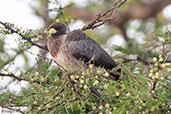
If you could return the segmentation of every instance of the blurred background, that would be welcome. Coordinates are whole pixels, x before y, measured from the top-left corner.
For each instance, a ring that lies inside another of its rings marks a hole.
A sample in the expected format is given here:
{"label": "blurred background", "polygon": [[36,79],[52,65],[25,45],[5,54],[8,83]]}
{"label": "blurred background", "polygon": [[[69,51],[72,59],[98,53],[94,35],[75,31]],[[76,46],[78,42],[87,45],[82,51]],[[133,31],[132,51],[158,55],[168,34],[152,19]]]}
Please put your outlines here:
{"label": "blurred background", "polygon": [[[164,30],[170,26],[171,26],[171,0],[128,0],[125,4],[118,9],[113,12],[117,18],[93,30],[85,31],[88,36],[95,40],[108,52],[113,56],[120,55],[123,53],[114,50],[113,47],[118,46],[125,47],[128,42],[132,40],[139,44],[144,44],[149,36],[151,37],[151,33],[155,32],[159,29]],[[0,0],[0,21],[14,23],[16,26],[21,27],[22,30],[31,29],[35,30],[44,27],[48,27],[52,22],[56,21],[66,22],[71,30],[77,29],[81,29],[85,25],[92,21],[96,14],[103,12],[110,8],[115,2],[115,0],[49,0],[51,1],[45,0]],[[18,55],[17,51],[21,41],[17,39],[20,38],[16,34],[4,36],[0,34],[0,71],[7,70],[17,75],[21,73],[26,71],[36,65],[36,59],[38,54],[47,58],[51,58],[49,54],[42,50],[40,50],[34,46],[27,51]],[[19,83],[14,82],[10,77],[4,77],[0,79],[0,92],[9,91],[18,94],[21,89],[27,87],[27,82],[23,81]],[[44,38],[38,41],[41,45],[46,45],[47,40],[48,39]],[[157,47],[152,47],[157,49],[155,51],[159,50],[160,46]],[[149,39],[149,42],[152,46],[152,43]],[[162,40],[162,38],[158,40]],[[0,113],[1,114],[1,108]]]}

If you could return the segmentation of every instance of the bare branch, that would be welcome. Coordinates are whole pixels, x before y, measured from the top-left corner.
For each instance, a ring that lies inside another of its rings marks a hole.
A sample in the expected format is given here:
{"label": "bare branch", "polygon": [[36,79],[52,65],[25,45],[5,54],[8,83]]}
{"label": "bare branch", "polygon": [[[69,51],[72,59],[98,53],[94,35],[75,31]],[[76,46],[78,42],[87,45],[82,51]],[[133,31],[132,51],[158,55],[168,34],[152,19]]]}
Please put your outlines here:
{"label": "bare branch", "polygon": [[26,81],[27,81],[31,83],[36,83],[41,84],[39,83],[45,84],[49,84],[49,82],[48,81],[44,82],[43,82],[36,80],[32,81],[28,79],[22,78],[18,76],[13,75],[15,74],[10,74],[0,73],[0,76],[5,77],[10,77],[15,79],[19,81],[23,81],[21,80]]}
{"label": "bare branch", "polygon": [[[102,25],[107,21],[115,19],[117,17],[105,18],[108,14],[111,14],[112,14],[113,10],[117,8],[118,8],[124,4],[127,0],[122,0],[117,2],[112,6],[113,7],[107,10],[103,13],[99,13],[94,19],[93,21],[88,24],[88,25],[83,27],[82,30],[84,31],[88,29],[93,29],[98,27]],[[111,16],[113,15],[109,15]]]}
{"label": "bare branch", "polygon": [[20,78],[14,75],[15,74],[10,74],[0,73],[0,76],[5,77],[10,77],[15,79],[19,81],[24,80],[26,80],[21,78]]}
{"label": "bare branch", "polygon": [[33,45],[45,50],[48,51],[47,47],[39,45],[35,43],[30,39],[32,38],[28,38],[26,37],[22,34],[17,32],[17,31],[12,28],[7,24],[0,21],[0,25],[1,24],[8,30],[12,33],[15,33],[22,37],[23,39],[29,42]]}
{"label": "bare branch", "polygon": [[[131,19],[138,19],[145,20],[149,18],[154,17],[161,11],[163,10],[163,8],[170,4],[171,4],[171,0],[152,0],[153,2],[154,3],[149,3],[150,1],[145,4],[137,4],[135,3],[131,5],[123,11],[119,13],[117,12],[114,16],[118,18],[108,21],[107,20],[107,24],[111,26],[115,25],[116,26],[121,30],[122,34],[123,35],[125,40],[128,41],[129,39],[126,33],[126,29],[125,26],[127,22]],[[88,12],[82,9],[76,8],[72,8],[71,7],[70,12],[72,15],[73,16],[78,19],[78,18],[85,21],[91,21],[93,19],[95,20],[97,18],[96,15],[96,13],[92,12]],[[89,26],[91,25],[87,25],[86,28]],[[96,18],[94,19],[95,16]],[[90,23],[91,24],[93,21]]]}
{"label": "bare branch", "polygon": [[0,106],[5,109],[7,109],[11,111],[20,112],[18,113],[26,114],[23,112],[19,109],[15,109],[11,107],[7,106],[3,105],[5,104],[0,103]]}

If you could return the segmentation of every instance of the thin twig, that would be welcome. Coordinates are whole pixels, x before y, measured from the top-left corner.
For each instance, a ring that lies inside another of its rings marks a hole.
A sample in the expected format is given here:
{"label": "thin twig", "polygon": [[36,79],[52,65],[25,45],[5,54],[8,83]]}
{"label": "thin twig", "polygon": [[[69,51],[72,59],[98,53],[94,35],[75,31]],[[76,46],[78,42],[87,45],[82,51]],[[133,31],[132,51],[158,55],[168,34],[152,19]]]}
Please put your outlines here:
{"label": "thin twig", "polygon": [[[85,30],[89,29],[93,29],[98,27],[102,25],[107,21],[115,19],[117,17],[112,17],[112,15],[111,15],[114,9],[118,8],[124,4],[127,0],[122,0],[117,2],[112,6],[113,7],[107,10],[103,13],[99,13],[94,19],[94,20],[90,22],[87,26],[84,26],[81,30],[85,31]],[[110,14],[111,17],[107,18],[104,17],[108,15],[106,14]]]}
{"label": "thin twig", "polygon": [[[65,105],[66,101],[64,100],[59,103],[48,108],[48,110],[52,110],[57,107],[63,105]],[[67,102],[71,102],[69,103],[79,100],[79,98],[75,98],[70,100]],[[46,110],[44,109],[40,110],[42,111]]]}
{"label": "thin twig", "polygon": [[55,97],[56,97],[62,92],[66,89],[69,84],[69,82],[67,82],[58,92],[54,95],[52,99],[54,100],[52,100],[51,100],[45,103],[44,105],[46,105],[52,102],[57,102],[53,99],[55,99]]}
{"label": "thin twig", "polygon": [[18,77],[13,74],[10,74],[0,73],[0,76],[5,77],[7,77],[5,76],[13,78],[19,81],[24,80],[26,79],[20,78]]}
{"label": "thin twig", "polygon": [[43,83],[41,84],[49,84],[49,82],[48,81],[42,82],[41,82],[37,80],[31,81],[28,79],[23,78],[16,76],[12,73],[10,74],[0,73],[0,76],[3,77],[10,77],[15,79],[19,81],[23,81],[21,80],[26,81],[27,81],[31,83],[35,83],[39,84]]}
{"label": "thin twig", "polygon": [[45,50],[48,51],[47,47],[39,45],[35,43],[30,39],[32,38],[28,38],[23,35],[24,34],[19,33],[8,25],[9,24],[4,23],[0,21],[0,25],[1,23],[6,29],[10,31],[10,33],[15,33],[22,37],[23,39],[27,41],[33,45]]}
{"label": "thin twig", "polygon": [[2,108],[6,109],[17,112],[24,114],[25,114],[25,113],[18,109],[14,109],[11,107],[6,106],[4,105],[0,105]]}
{"label": "thin twig", "polygon": [[57,96],[68,87],[69,83],[68,81],[58,92],[59,93],[56,93],[53,97],[54,100],[56,96]]}
{"label": "thin twig", "polygon": [[71,79],[70,74],[68,77],[69,81],[72,86],[74,90],[79,96],[81,99],[82,95],[78,89],[76,88],[74,83]]}
{"label": "thin twig", "polygon": [[157,98],[158,98],[160,97],[156,95],[151,91],[149,91],[151,90],[140,81],[136,78],[136,77],[125,65],[121,63],[120,65],[124,67],[129,73],[131,77],[135,80],[142,86],[147,89],[152,96],[152,97]]}

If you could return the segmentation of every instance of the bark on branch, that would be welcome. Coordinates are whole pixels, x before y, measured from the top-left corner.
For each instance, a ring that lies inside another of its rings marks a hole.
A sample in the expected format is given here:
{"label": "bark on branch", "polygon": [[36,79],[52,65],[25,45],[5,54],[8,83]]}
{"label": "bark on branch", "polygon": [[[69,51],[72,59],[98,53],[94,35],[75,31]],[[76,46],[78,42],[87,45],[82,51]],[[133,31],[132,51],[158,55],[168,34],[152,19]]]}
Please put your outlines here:
{"label": "bark on branch", "polygon": [[[161,11],[163,10],[163,8],[170,4],[171,4],[171,0],[153,0],[153,2],[152,3],[151,0],[147,3],[141,4],[134,4],[129,7],[124,11],[119,13],[114,14],[116,18],[115,20],[115,18],[112,20],[107,21],[107,24],[112,26],[114,25],[120,28],[122,34],[125,40],[128,41],[129,39],[126,33],[125,24],[131,19],[140,19],[145,20],[149,18],[154,17]],[[71,8],[70,12],[72,15],[73,16],[78,19],[78,18],[84,21],[89,21],[93,20],[93,19],[96,15],[96,13],[92,12],[86,12],[85,10],[76,8]],[[94,19],[96,20],[96,18],[98,19],[98,16]],[[90,25],[92,23],[91,21]]]}

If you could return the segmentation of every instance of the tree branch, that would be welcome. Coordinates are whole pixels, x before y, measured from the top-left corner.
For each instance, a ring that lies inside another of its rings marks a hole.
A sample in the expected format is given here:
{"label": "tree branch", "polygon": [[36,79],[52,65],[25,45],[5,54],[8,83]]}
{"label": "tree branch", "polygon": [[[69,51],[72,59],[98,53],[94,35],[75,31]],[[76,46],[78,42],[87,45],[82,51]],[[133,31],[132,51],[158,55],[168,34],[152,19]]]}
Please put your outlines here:
{"label": "tree branch", "polygon": [[117,8],[118,8],[124,4],[127,0],[122,0],[117,2],[112,6],[113,7],[107,10],[103,13],[99,13],[93,20],[94,21],[91,21],[88,25],[83,27],[82,30],[84,31],[88,29],[93,29],[98,27],[102,25],[107,21],[113,20],[117,17],[112,17],[112,15],[110,15],[110,18],[105,18],[109,13],[112,14],[113,10]]}
{"label": "tree branch", "polygon": [[39,45],[35,43],[29,38],[25,37],[23,34],[19,33],[8,25],[9,24],[4,23],[0,21],[0,25],[1,23],[6,29],[10,31],[10,33],[13,33],[11,34],[15,33],[22,37],[23,39],[27,41],[33,45],[45,50],[48,51],[47,47]]}
{"label": "tree branch", "polygon": [[26,80],[21,78],[20,78],[14,75],[15,74],[10,74],[0,73],[0,76],[5,77],[10,77],[15,79],[19,81],[24,80]]}
{"label": "tree branch", "polygon": [[151,92],[153,91],[149,91],[151,90],[140,81],[136,78],[136,77],[125,65],[121,63],[120,65],[124,67],[128,72],[133,79],[137,81],[140,85],[147,89],[154,99],[155,98],[159,98],[159,96],[158,96],[153,93]]}
{"label": "tree branch", "polygon": [[[131,19],[140,19],[145,20],[149,18],[154,17],[161,11],[163,10],[163,8],[170,4],[171,4],[171,0],[153,0],[153,3],[149,3],[150,1],[148,3],[144,4],[133,4],[124,11],[119,13],[116,13],[115,15],[116,19],[111,20],[107,21],[107,24],[111,26],[112,25],[114,25],[120,28],[121,32],[124,37],[124,38],[127,42],[128,38],[128,36],[127,36],[125,28],[125,24]],[[92,25],[90,25],[92,22],[93,24],[95,23],[94,21],[99,18],[97,14],[97,17],[96,14],[93,12],[86,12],[85,10],[76,8],[72,8],[71,7],[70,12],[75,18],[78,18],[85,21],[91,21],[96,15],[96,18],[88,25],[87,26],[83,28],[83,30],[87,28],[91,28]]]}

